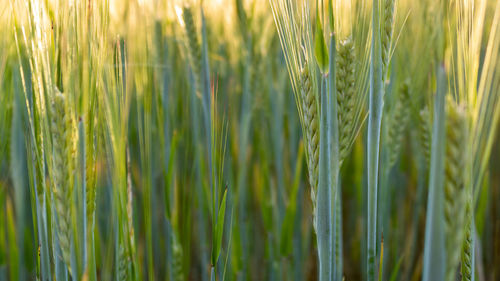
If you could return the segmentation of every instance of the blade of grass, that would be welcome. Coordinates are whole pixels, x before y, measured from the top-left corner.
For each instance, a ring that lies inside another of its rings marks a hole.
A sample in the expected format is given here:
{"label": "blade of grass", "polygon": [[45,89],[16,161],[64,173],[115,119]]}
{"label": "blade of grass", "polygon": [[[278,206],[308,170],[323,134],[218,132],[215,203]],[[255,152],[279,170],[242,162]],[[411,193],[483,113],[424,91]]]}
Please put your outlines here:
{"label": "blade of grass", "polygon": [[340,237],[336,230],[340,229],[336,227],[337,223],[336,219],[339,214],[337,212],[337,203],[340,192],[339,179],[340,161],[339,146],[339,136],[337,92],[336,79],[336,67],[337,63],[336,58],[336,38],[334,33],[330,33],[330,47],[328,59],[329,61],[328,92],[329,114],[330,123],[331,147],[331,202],[332,205],[331,210],[330,225],[332,233],[331,250],[332,273],[331,280],[341,280],[342,269],[340,257],[334,254],[339,253],[337,248],[338,244],[336,243]]}
{"label": "blade of grass", "polygon": [[320,137],[319,146],[320,146],[318,187],[317,198],[317,239],[319,263],[319,281],[327,281],[331,279],[332,269],[332,245],[331,218],[332,214],[331,201],[332,196],[331,193],[332,180],[331,173],[331,141],[330,124],[329,120],[331,117],[330,106],[327,91],[327,77],[322,74],[321,81],[321,90]]}
{"label": "blade of grass", "polygon": [[444,280],[445,275],[444,236],[444,213],[443,209],[444,199],[443,189],[444,159],[445,108],[445,97],[447,86],[446,74],[444,69],[441,65],[437,72],[437,90],[434,105],[434,118],[432,136],[431,159],[430,168],[428,197],[425,236],[423,268],[422,281],[440,280]]}
{"label": "blade of grass", "polygon": [[379,162],[380,141],[383,106],[384,86],[383,82],[382,65],[380,27],[380,4],[379,0],[373,0],[372,9],[372,32],[371,57],[370,70],[369,107],[367,150],[367,190],[368,194],[367,203],[367,254],[366,258],[367,266],[367,281],[375,281],[376,265],[376,259],[377,233],[376,229],[377,219],[377,192],[378,184]]}

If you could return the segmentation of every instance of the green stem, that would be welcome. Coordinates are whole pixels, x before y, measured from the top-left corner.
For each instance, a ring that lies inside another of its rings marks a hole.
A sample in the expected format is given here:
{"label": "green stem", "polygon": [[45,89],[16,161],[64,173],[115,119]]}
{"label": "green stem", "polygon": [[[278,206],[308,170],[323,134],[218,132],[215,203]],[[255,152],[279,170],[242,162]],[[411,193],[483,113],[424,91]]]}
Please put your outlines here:
{"label": "green stem", "polygon": [[334,240],[333,242],[334,246],[334,251],[333,278],[332,280],[338,281],[342,280],[343,271],[342,258],[343,253],[342,248],[342,240],[343,242],[342,233],[342,205],[340,177],[339,176],[337,187],[335,194],[334,213],[334,228],[333,226],[334,236],[333,234]]}
{"label": "green stem", "polygon": [[331,193],[331,183],[332,179],[331,174],[331,144],[330,125],[329,118],[331,114],[330,109],[330,105],[327,94],[327,77],[322,74],[321,83],[321,97],[320,132],[319,178],[317,191],[317,240],[319,260],[319,281],[330,281],[332,272],[332,243],[331,226],[332,222]]}
{"label": "green stem", "polygon": [[340,280],[341,270],[341,266],[339,266],[339,260],[337,255],[339,252],[338,245],[339,247],[339,233],[337,233],[338,213],[339,210],[337,204],[340,190],[339,181],[340,158],[339,151],[339,134],[337,100],[336,73],[336,46],[335,35],[331,33],[330,38],[329,63],[329,71],[330,71],[328,79],[329,87],[329,116],[330,125],[329,125],[331,137],[331,177],[332,179],[330,193],[331,191],[332,201],[334,205],[331,209],[331,221],[330,226],[333,234],[331,244],[331,256],[332,271],[331,280]]}
{"label": "green stem", "polygon": [[369,106],[367,152],[368,170],[367,179],[368,183],[367,222],[367,281],[375,281],[376,253],[376,247],[377,233],[376,229],[377,217],[377,195],[379,164],[380,135],[383,107],[383,101],[384,89],[382,71],[381,44],[380,37],[380,9],[378,0],[373,0],[373,13],[372,30],[373,32],[371,50],[370,79]]}

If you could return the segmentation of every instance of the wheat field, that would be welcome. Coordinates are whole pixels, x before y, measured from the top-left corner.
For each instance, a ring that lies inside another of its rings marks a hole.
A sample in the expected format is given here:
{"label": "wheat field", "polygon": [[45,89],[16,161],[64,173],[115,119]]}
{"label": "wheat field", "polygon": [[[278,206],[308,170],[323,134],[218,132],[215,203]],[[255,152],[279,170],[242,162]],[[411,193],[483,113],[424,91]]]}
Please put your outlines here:
{"label": "wheat field", "polygon": [[500,116],[500,0],[26,0],[0,0],[0,280],[153,280],[248,281],[252,280],[387,281],[499,281],[500,273],[500,137],[497,132]]}

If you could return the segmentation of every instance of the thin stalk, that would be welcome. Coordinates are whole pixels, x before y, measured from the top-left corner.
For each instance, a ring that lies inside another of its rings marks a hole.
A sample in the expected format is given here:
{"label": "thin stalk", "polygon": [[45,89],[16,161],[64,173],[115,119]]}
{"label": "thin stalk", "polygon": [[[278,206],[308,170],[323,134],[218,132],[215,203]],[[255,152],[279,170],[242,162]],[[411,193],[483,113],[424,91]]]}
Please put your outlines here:
{"label": "thin stalk", "polygon": [[205,125],[207,152],[210,178],[210,187],[212,203],[212,238],[212,254],[210,278],[212,280],[216,280],[218,255],[214,254],[215,252],[217,232],[216,230],[218,222],[217,210],[219,209],[218,198],[217,165],[215,156],[217,152],[214,146],[215,135],[216,133],[214,129],[215,125],[215,121],[212,117],[214,104],[215,103],[210,86],[210,71],[208,57],[208,46],[206,29],[206,25],[203,8],[201,7],[202,36],[201,57],[202,79],[202,102]]}
{"label": "thin stalk", "polygon": [[373,0],[372,36],[371,53],[370,76],[369,105],[368,129],[367,152],[367,186],[368,190],[367,215],[367,254],[366,258],[367,266],[367,281],[375,281],[376,255],[376,247],[377,233],[376,229],[377,219],[377,195],[378,181],[381,126],[383,107],[384,85],[383,81],[381,48],[380,25],[380,13],[379,0]]}
{"label": "thin stalk", "polygon": [[37,212],[36,210],[37,217],[38,237],[40,245],[41,275],[42,276],[41,280],[50,280],[51,273],[48,246],[49,248],[47,233],[46,206],[45,198],[43,194],[36,197],[36,202]]}
{"label": "thin stalk", "polygon": [[329,102],[327,92],[327,76],[322,75],[321,80],[321,102],[320,125],[320,135],[319,175],[317,193],[317,219],[317,239],[319,262],[319,281],[326,281],[331,280],[332,268],[332,233],[331,229],[332,221],[331,194],[332,178],[330,172],[332,171],[331,166],[331,146],[330,123],[331,114],[330,109],[331,105]]}
{"label": "thin stalk", "polygon": [[334,247],[334,251],[333,253],[334,257],[333,276],[333,280],[338,281],[342,281],[343,269],[343,252],[342,245],[343,241],[342,232],[342,196],[340,174],[337,182],[338,182],[335,194],[334,209],[334,217],[333,215],[334,223],[333,229],[334,233],[334,242],[333,240]]}
{"label": "thin stalk", "polygon": [[77,205],[77,220],[76,224],[77,232],[77,239],[75,239],[75,247],[77,266],[77,278],[81,278],[86,269],[87,255],[87,251],[88,247],[87,242],[87,224],[86,195],[86,155],[85,132],[82,120],[78,124],[78,162],[76,172],[77,173],[78,189],[76,193]]}
{"label": "thin stalk", "polygon": [[[23,202],[27,199],[25,176],[25,167],[26,153],[24,144],[23,127],[23,104],[21,100],[21,93],[17,92],[15,95],[13,103],[13,113],[11,127],[11,144],[10,171],[13,181],[15,218],[16,232],[18,235],[25,232],[26,222],[25,224],[26,214]],[[24,248],[24,238],[23,240],[20,235],[16,241],[18,249],[18,262],[15,268],[10,269],[15,272],[17,279],[22,281],[25,277],[22,269],[25,265]]]}
{"label": "thin stalk", "polygon": [[331,280],[340,280],[339,275],[341,275],[341,267],[338,263],[338,255],[334,257],[334,253],[338,253],[337,243],[334,243],[339,236],[336,225],[337,221],[337,198],[339,194],[339,168],[340,170],[339,139],[338,112],[336,77],[336,45],[335,36],[332,32],[330,36],[329,65],[329,69],[328,86],[329,90],[328,97],[329,97],[328,101],[330,109],[328,112],[329,116],[331,140],[331,179],[332,177],[331,186],[331,204],[335,204],[331,209],[332,213],[330,219],[331,219],[330,226],[332,231],[331,252],[332,271]]}

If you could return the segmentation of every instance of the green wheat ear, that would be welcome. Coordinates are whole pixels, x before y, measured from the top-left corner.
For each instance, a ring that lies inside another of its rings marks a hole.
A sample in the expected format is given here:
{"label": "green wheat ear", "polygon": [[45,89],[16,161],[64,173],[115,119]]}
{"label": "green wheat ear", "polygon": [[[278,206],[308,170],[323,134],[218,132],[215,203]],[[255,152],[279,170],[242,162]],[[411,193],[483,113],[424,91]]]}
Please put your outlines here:
{"label": "green wheat ear", "polygon": [[71,273],[71,249],[72,233],[71,229],[72,213],[71,203],[73,198],[73,182],[72,177],[74,166],[75,152],[74,143],[74,126],[65,96],[56,88],[54,92],[51,108],[52,119],[51,126],[53,153],[52,162],[53,190],[55,207],[57,215],[57,232],[63,259]]}
{"label": "green wheat ear", "polygon": [[129,269],[130,260],[129,256],[123,245],[123,243],[120,243],[119,250],[119,257],[118,270],[119,280],[128,280],[129,278],[128,267]]}
{"label": "green wheat ear", "polygon": [[387,71],[390,60],[392,39],[393,35],[394,23],[394,12],[395,0],[384,0],[383,21],[383,25],[381,35],[382,51],[382,55],[383,73],[386,73]]}
{"label": "green wheat ear", "polygon": [[445,281],[451,281],[455,280],[455,276],[460,258],[461,247],[464,231],[464,222],[466,197],[464,182],[464,171],[466,160],[466,155],[465,151],[467,138],[467,122],[465,110],[456,104],[449,95],[447,103],[445,166],[444,197],[445,230],[447,258],[446,262]]}
{"label": "green wheat ear", "polygon": [[472,280],[473,268],[472,258],[473,253],[472,224],[472,199],[470,195],[466,203],[465,220],[465,234],[462,249],[461,265],[462,281],[468,281]]}
{"label": "green wheat ear", "polygon": [[182,14],[185,27],[186,36],[188,40],[189,59],[192,71],[195,81],[195,85],[197,93],[201,92],[201,56],[201,49],[197,34],[196,26],[193,17],[192,8],[188,6],[184,6]]}
{"label": "green wheat ear", "polygon": [[317,108],[317,101],[314,95],[312,88],[311,76],[310,75],[307,67],[304,67],[300,74],[300,79],[299,83],[301,99],[303,103],[302,108],[303,121],[306,135],[307,161],[308,167],[309,181],[311,188],[311,198],[313,206],[313,225],[316,230],[315,217],[316,219],[316,191],[318,180],[319,147],[319,124]]}
{"label": "green wheat ear", "polygon": [[349,153],[351,148],[352,142],[355,136],[356,132],[355,128],[356,108],[355,71],[355,48],[352,40],[350,37],[340,42],[338,46],[336,66],[336,80],[337,92],[338,114],[339,138],[339,150],[340,156],[339,161],[342,163]]}
{"label": "green wheat ear", "polygon": [[420,111],[418,118],[418,134],[419,142],[427,167],[429,167],[430,163],[430,155],[431,133],[431,117],[429,109],[427,105]]}
{"label": "green wheat ear", "polygon": [[403,142],[404,133],[409,122],[409,118],[408,109],[410,107],[409,84],[408,80],[401,86],[400,93],[397,98],[392,116],[388,123],[389,124],[388,133],[388,164],[391,168],[395,163],[399,154],[400,149]]}
{"label": "green wheat ear", "polygon": [[173,272],[174,280],[184,280],[183,267],[182,269],[183,252],[182,247],[178,240],[177,236],[174,233],[172,239],[173,249],[173,262],[172,266],[173,266],[172,270]]}

